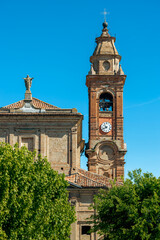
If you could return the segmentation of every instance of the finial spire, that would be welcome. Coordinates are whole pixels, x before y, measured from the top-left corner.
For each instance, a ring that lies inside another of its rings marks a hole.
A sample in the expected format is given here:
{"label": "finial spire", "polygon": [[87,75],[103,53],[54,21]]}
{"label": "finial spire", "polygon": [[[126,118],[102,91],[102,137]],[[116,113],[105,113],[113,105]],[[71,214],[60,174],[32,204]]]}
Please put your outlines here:
{"label": "finial spire", "polygon": [[102,25],[104,29],[106,29],[108,25],[108,23],[106,21],[106,19]]}
{"label": "finial spire", "polygon": [[91,67],[89,73],[88,71],[88,75],[95,75],[97,73],[94,71],[93,64],[91,64]]}
{"label": "finial spire", "polygon": [[106,11],[106,9],[104,9],[104,11],[102,13],[104,16],[104,21],[102,25],[103,27],[102,33],[103,31],[102,36],[108,36],[108,31],[107,26],[108,28],[108,23],[106,21],[106,15],[110,13]]}
{"label": "finial spire", "polygon": [[23,78],[25,82],[26,91],[25,94],[25,100],[32,100],[32,95],[30,90],[32,83],[32,79],[34,78],[30,78],[28,74],[26,78]]}

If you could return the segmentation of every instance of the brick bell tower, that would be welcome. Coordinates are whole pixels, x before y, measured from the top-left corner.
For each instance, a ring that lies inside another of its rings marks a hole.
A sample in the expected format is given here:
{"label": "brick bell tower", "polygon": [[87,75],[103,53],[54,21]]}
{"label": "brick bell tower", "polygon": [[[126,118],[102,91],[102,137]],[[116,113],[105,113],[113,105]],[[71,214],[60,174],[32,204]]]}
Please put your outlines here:
{"label": "brick bell tower", "polygon": [[86,78],[86,86],[88,87],[89,101],[89,143],[88,148],[86,151],[86,155],[88,158],[88,170],[95,173],[108,177],[112,179],[116,178],[121,182],[121,178],[124,174],[124,156],[126,152],[126,145],[123,138],[123,87],[125,82],[126,76],[122,70],[120,63],[121,57],[118,53],[114,45],[115,37],[111,37],[108,32],[107,25],[108,27],[106,20],[103,24],[103,28],[101,36],[96,39],[97,45],[93,54],[90,59],[91,64],[91,69]]}

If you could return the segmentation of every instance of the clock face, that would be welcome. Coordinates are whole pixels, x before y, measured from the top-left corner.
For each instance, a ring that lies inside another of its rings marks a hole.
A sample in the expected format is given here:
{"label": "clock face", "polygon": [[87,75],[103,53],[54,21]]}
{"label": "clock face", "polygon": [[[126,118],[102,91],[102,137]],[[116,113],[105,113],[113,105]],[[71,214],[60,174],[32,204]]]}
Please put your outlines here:
{"label": "clock face", "polygon": [[101,125],[101,130],[106,133],[110,132],[112,128],[112,125],[108,122],[103,122]]}

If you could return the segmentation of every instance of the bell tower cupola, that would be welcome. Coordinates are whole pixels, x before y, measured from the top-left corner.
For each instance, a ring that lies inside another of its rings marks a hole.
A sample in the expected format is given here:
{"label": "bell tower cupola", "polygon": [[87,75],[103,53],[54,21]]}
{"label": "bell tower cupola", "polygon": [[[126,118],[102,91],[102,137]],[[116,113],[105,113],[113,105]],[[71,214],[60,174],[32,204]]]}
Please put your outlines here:
{"label": "bell tower cupola", "polygon": [[108,32],[108,24],[104,20],[102,33],[100,37],[96,38],[97,45],[92,56],[90,58],[91,68],[86,78],[86,86],[88,87],[89,105],[89,141],[88,148],[86,151],[86,155],[88,158],[88,170],[95,173],[106,176],[112,179],[116,178],[120,181],[122,176],[124,175],[124,156],[126,152],[126,145],[123,139],[123,87],[125,82],[126,76],[124,73],[120,64],[121,58],[115,46],[115,37],[110,36]]}
{"label": "bell tower cupola", "polygon": [[108,26],[107,22],[105,21],[103,24],[103,28],[102,33],[100,37],[96,38],[96,41],[97,45],[95,50],[93,54],[90,59],[90,61],[93,65],[93,68],[95,72],[95,74],[102,75],[113,75],[121,73],[118,71],[120,70],[119,63],[121,59],[121,57],[118,53],[116,49],[114,44],[115,42],[115,37],[111,37],[108,32],[107,26]]}

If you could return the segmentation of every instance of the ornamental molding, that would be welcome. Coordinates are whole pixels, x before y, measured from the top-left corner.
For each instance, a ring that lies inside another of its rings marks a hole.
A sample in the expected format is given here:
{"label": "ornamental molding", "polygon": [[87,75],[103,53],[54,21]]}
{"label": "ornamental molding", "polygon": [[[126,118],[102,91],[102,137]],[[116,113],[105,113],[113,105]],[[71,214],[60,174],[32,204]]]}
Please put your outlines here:
{"label": "ornamental molding", "polygon": [[99,90],[98,90],[96,94],[96,98],[99,99],[100,95],[103,93],[109,93],[114,97],[115,96],[115,92],[113,88],[109,88],[109,89],[104,88]]}

